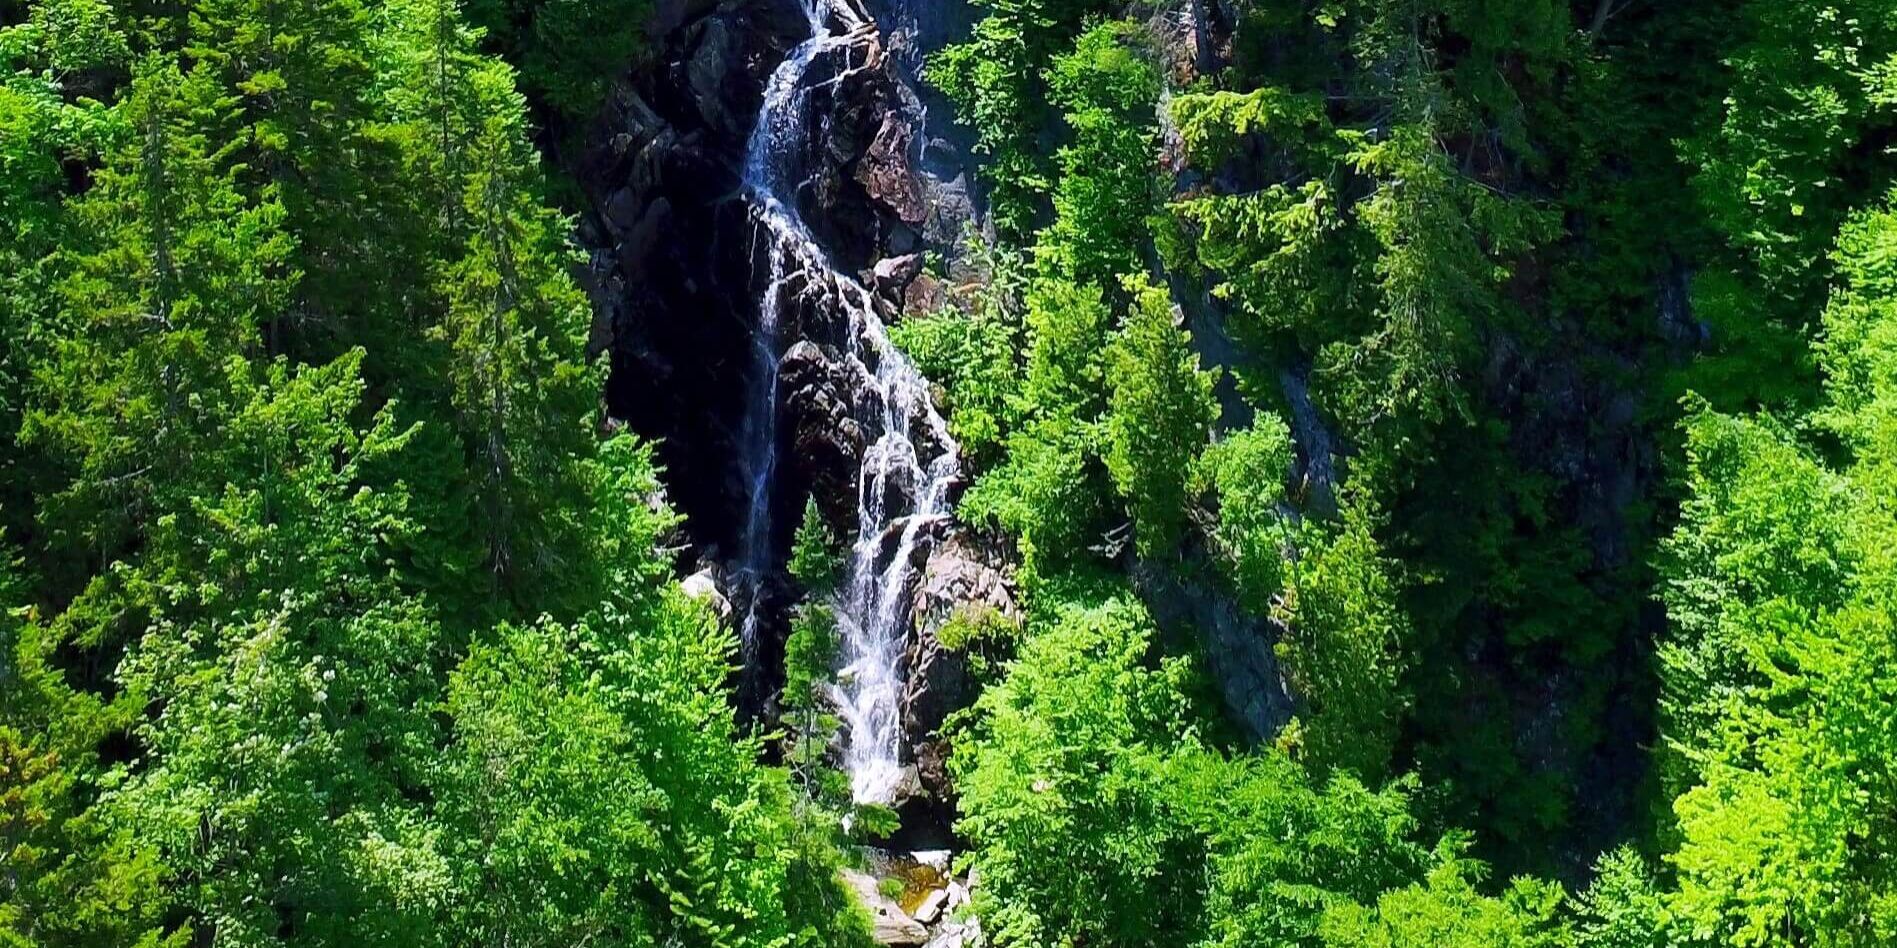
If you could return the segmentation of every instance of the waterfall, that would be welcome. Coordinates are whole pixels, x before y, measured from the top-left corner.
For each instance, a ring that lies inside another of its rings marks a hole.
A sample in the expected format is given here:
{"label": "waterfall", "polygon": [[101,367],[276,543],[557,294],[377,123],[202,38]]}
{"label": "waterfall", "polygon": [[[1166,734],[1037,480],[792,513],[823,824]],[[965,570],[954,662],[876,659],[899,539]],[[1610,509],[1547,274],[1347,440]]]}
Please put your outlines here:
{"label": "waterfall", "polygon": [[748,660],[755,651],[764,579],[771,570],[775,536],[771,516],[772,482],[777,464],[775,423],[784,300],[795,292],[846,316],[846,340],[840,353],[856,380],[853,412],[869,439],[858,476],[858,523],[848,573],[837,607],[842,666],[832,695],[846,729],[844,764],[859,802],[892,803],[901,781],[901,701],[904,644],[910,621],[909,594],[919,560],[950,521],[949,493],[959,474],[956,446],[929,397],[927,382],[890,342],[866,287],[832,267],[798,213],[795,189],[801,184],[812,94],[844,82],[858,66],[847,66],[821,82],[808,82],[811,66],[830,53],[848,53],[875,24],[836,0],[803,0],[811,37],[792,50],[771,76],[747,149],[742,185],[769,263],[754,341],[755,375],[741,461],[751,491],[739,570],[750,597],[741,629]]}

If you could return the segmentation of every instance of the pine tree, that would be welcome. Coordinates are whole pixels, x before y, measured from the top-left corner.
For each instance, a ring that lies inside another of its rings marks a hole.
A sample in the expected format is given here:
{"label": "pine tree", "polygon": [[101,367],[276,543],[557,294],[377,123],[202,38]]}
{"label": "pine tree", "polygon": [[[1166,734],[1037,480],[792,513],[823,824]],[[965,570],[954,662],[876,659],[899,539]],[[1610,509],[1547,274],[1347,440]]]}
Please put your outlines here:
{"label": "pine tree", "polygon": [[1110,350],[1111,410],[1108,418],[1106,463],[1121,494],[1129,501],[1140,555],[1154,559],[1171,554],[1180,539],[1185,521],[1191,467],[1207,445],[1218,408],[1213,396],[1214,373],[1201,371],[1188,334],[1174,322],[1174,312],[1164,291],[1137,276],[1126,281],[1133,304]]}
{"label": "pine tree", "polygon": [[591,435],[583,423],[595,406],[600,378],[584,361],[582,342],[590,308],[569,274],[573,261],[565,239],[565,221],[538,200],[537,164],[523,130],[524,107],[506,70],[495,66],[473,75],[471,92],[484,102],[483,119],[470,141],[460,206],[470,229],[466,249],[439,275],[448,308],[438,331],[445,343],[456,421],[470,457],[487,549],[487,564],[501,590],[520,596],[542,584],[557,589],[576,566],[570,559],[578,527],[555,515],[562,501],[575,494],[579,465],[591,450]]}
{"label": "pine tree", "polygon": [[230,400],[225,363],[255,350],[258,326],[284,306],[297,278],[287,262],[294,245],[282,231],[283,209],[273,202],[251,203],[240,191],[232,173],[218,170],[195,118],[204,100],[214,95],[201,80],[186,78],[160,56],[143,61],[122,111],[130,133],[72,213],[87,240],[68,250],[71,266],[59,285],[65,326],[40,366],[38,394],[21,436],[72,472],[66,485],[44,498],[41,515],[55,552],[111,559],[134,542],[142,530],[224,482],[214,441]]}

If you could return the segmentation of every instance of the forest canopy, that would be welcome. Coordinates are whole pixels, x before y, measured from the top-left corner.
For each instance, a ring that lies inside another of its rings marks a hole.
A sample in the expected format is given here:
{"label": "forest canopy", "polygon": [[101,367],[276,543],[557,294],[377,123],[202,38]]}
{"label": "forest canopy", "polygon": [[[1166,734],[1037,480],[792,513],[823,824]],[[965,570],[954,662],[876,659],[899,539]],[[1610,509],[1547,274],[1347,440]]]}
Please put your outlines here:
{"label": "forest canopy", "polygon": [[[1859,948],[1897,943],[1897,13],[1887,0],[969,0],[944,43],[916,54],[918,80],[971,169],[981,225],[914,256],[941,295],[887,305],[890,341],[921,372],[959,453],[952,531],[1005,575],[1007,614],[961,611],[904,644],[903,668],[952,661],[961,700],[929,740],[972,938],[946,947]],[[911,811],[855,797],[840,761],[853,557],[884,542],[802,483],[768,594],[783,623],[774,651],[743,647],[729,601],[682,582],[691,532],[655,439],[607,411],[608,376],[647,364],[622,358],[648,280],[711,299],[694,274],[614,271],[586,162],[660,138],[746,171],[707,136],[619,128],[652,74],[758,108],[704,72],[720,49],[761,89],[797,47],[774,34],[745,46],[717,31],[857,18],[856,4],[734,0],[721,6],[609,0],[0,0],[0,946],[674,946],[850,948],[893,937],[853,875],[914,825]],[[818,151],[885,137],[889,117],[838,112],[805,123]],[[1265,667],[1283,702],[1232,698],[1233,667]],[[879,482],[843,491],[853,505],[885,503]],[[707,302],[703,322],[754,332]]]}

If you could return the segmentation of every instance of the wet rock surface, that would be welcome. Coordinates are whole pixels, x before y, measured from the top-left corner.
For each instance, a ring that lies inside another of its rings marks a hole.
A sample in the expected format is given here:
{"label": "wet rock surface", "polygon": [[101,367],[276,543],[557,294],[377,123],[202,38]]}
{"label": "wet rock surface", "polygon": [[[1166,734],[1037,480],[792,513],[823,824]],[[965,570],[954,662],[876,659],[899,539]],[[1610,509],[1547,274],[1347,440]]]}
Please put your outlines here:
{"label": "wet rock surface", "polygon": [[[953,875],[951,854],[946,850],[894,850],[870,848],[863,851],[866,871],[847,869],[841,874],[845,883],[871,917],[878,944],[922,946],[929,948],[961,948],[980,944],[979,922],[966,913],[976,879]],[[882,894],[885,886],[900,890],[893,896]]]}
{"label": "wet rock surface", "polygon": [[[661,5],[654,27],[659,55],[620,84],[597,119],[574,169],[592,208],[582,234],[594,248],[595,345],[612,360],[607,409],[642,434],[660,440],[660,459],[697,548],[728,553],[737,546],[748,486],[735,477],[730,463],[744,419],[752,337],[765,287],[760,233],[739,193],[746,147],[769,74],[809,32],[796,0],[672,0]],[[923,103],[907,83],[920,56],[914,29],[895,35],[901,54],[892,56],[883,33],[862,28],[812,67],[805,179],[794,200],[813,236],[840,272],[872,274],[883,318],[896,319],[907,305],[939,306],[940,292],[919,278],[924,251],[954,259],[977,210],[959,168],[943,179],[926,158]],[[832,288],[812,282],[786,287],[785,381],[780,390],[778,428],[784,456],[797,459],[774,500],[778,511],[792,516],[812,491],[837,523],[850,523],[864,434],[850,423],[866,379],[852,373]],[[872,3],[868,12],[915,22],[904,4]],[[930,10],[921,13],[939,28],[946,25]]]}
{"label": "wet rock surface", "polygon": [[899,946],[922,946],[930,940],[929,931],[896,901],[880,891],[878,878],[859,871],[846,869],[842,873],[845,883],[871,920],[874,940],[880,945]]}
{"label": "wet rock surface", "polygon": [[[939,475],[883,476],[872,490],[858,484],[893,416],[906,449],[925,459],[948,451],[946,429],[911,408],[890,414],[889,349],[865,338],[860,314],[867,305],[882,324],[940,307],[950,298],[948,273],[965,284],[965,238],[979,216],[956,132],[932,128],[914,81],[929,30],[946,37],[968,13],[964,0],[935,4],[869,0],[870,13],[903,27],[879,30],[846,7],[830,8],[817,58],[790,60],[814,28],[796,0],[667,0],[659,8],[652,60],[618,85],[570,166],[589,200],[581,234],[593,252],[586,280],[597,314],[592,347],[610,359],[607,412],[657,444],[673,504],[685,517],[687,556],[698,561],[682,588],[731,622],[763,601],[762,640],[747,647],[748,674],[766,676],[740,687],[740,713],[765,718],[781,667],[785,617],[796,596],[779,571],[759,582],[737,568],[749,530],[754,478],[736,462],[754,428],[759,378],[775,378],[770,430],[779,462],[767,495],[772,522],[795,525],[809,496],[849,545],[863,509],[948,509]],[[958,608],[1016,617],[1015,597],[995,559],[965,544],[944,543],[956,530],[946,516],[933,515],[913,530],[891,521],[865,542],[877,562],[908,562],[914,574],[894,598],[898,614],[921,621],[891,656],[904,681],[890,707],[905,739],[896,805],[903,827],[888,843],[902,850],[952,848],[954,812],[940,722],[974,694],[962,657],[942,648],[936,635]],[[761,114],[791,114],[765,105],[767,85],[785,62],[809,63],[800,80],[793,147],[767,205],[756,204],[753,127]],[[878,922],[884,944],[960,945],[974,936],[972,923],[951,920],[967,889],[956,882]],[[792,528],[772,531],[777,566],[787,558]],[[792,209],[768,227],[758,215],[767,207]],[[758,358],[758,338],[774,339],[775,360]],[[786,256],[787,239],[816,249]],[[760,332],[768,309],[774,334]]]}

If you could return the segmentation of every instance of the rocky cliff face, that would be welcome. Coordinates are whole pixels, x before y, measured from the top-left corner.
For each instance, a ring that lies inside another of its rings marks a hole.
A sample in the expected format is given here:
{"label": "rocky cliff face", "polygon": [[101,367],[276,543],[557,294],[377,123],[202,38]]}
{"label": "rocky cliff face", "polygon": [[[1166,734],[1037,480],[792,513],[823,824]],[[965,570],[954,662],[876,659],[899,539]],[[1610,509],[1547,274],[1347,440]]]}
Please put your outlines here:
{"label": "rocky cliff face", "polygon": [[[810,22],[797,0],[678,1],[661,4],[654,26],[657,57],[622,83],[598,118],[574,169],[593,209],[582,229],[594,252],[595,344],[610,357],[609,412],[659,443],[666,479],[696,557],[712,567],[700,576],[728,575],[743,542],[753,485],[737,462],[760,367],[753,348],[765,299],[774,299],[778,352],[774,426],[779,462],[768,500],[775,523],[795,524],[806,496],[815,496],[827,520],[846,536],[858,521],[858,477],[875,435],[862,421],[877,395],[866,385],[860,340],[853,338],[847,307],[860,299],[859,280],[885,324],[942,305],[938,261],[954,267],[977,214],[958,142],[933,130],[915,78],[925,47],[965,26],[966,5],[883,0],[832,11],[828,29],[846,38],[809,67],[799,185],[787,199],[828,261],[772,284],[769,243],[742,191],[747,148],[772,72],[811,34]],[[744,695],[750,713],[764,712],[781,657],[782,622],[767,624],[753,660],[767,680]],[[932,664],[937,648],[917,637],[904,656],[905,664]],[[937,719],[941,686],[922,698],[904,698]],[[792,530],[772,533],[781,566]],[[891,482],[889,491],[915,490],[917,485]]]}
{"label": "rocky cliff face", "polygon": [[[584,230],[595,249],[595,281],[601,324],[595,338],[611,357],[608,409],[642,433],[659,438],[675,500],[689,518],[694,541],[713,553],[734,548],[745,486],[732,481],[729,458],[744,415],[749,341],[763,290],[758,236],[738,193],[746,141],[769,73],[808,31],[794,0],[732,0],[700,11],[682,3],[661,11],[660,23],[677,20],[657,41],[662,51],[654,65],[624,82],[598,120],[576,170],[594,211]],[[976,218],[965,174],[940,174],[941,139],[924,171],[923,105],[903,79],[913,63],[910,34],[896,36],[904,48],[893,54],[881,33],[871,29],[854,38],[844,54],[820,65],[823,106],[809,110],[811,163],[798,210],[838,270],[860,275],[878,291],[886,320],[940,302],[922,265],[925,252],[955,258],[963,229]],[[836,522],[846,524],[862,444],[841,410],[849,404],[848,373],[835,366],[836,315],[802,287],[794,287],[780,419],[793,467],[780,500],[796,505],[813,485]]]}

